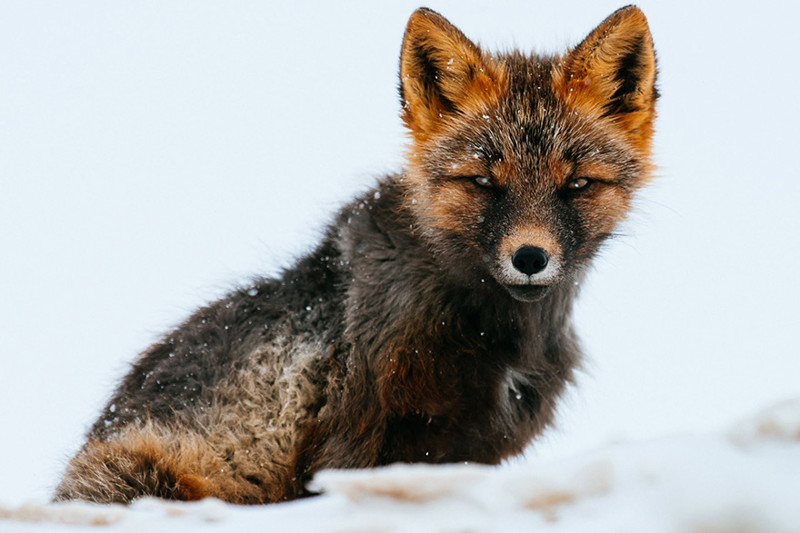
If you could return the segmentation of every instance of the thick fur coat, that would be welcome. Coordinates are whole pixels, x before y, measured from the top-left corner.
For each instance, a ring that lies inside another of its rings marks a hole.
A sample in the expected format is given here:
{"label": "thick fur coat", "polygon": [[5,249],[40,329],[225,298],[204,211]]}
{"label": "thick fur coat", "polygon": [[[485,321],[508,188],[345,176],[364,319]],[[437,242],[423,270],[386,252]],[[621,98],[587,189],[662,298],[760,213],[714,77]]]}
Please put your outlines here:
{"label": "thick fur coat", "polygon": [[411,135],[406,167],[341,210],[317,248],[276,279],[262,279],[202,309],[139,356],[89,432],[87,442],[69,464],[56,493],[56,500],[83,499],[100,502],[126,502],[143,495],[189,500],[212,496],[236,503],[276,502],[304,496],[306,483],[319,469],[372,467],[397,462],[476,462],[494,464],[523,450],[553,419],[555,403],[581,360],[570,316],[576,290],[594,255],[628,211],[635,191],[649,179],[652,129],[655,116],[655,56],[645,16],[636,7],[617,10],[575,48],[560,56],[486,53],[440,15],[422,8],[409,19],[401,53],[400,78],[402,117]]}

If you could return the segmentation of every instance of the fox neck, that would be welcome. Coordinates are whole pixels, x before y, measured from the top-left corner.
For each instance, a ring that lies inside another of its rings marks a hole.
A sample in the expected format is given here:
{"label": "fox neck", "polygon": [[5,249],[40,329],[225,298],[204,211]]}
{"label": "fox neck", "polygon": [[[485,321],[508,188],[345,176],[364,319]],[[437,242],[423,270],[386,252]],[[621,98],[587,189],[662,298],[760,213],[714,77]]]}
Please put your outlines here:
{"label": "fox neck", "polygon": [[[530,304],[514,300],[503,287],[487,276],[484,283],[466,284],[443,269],[423,236],[415,229],[413,215],[405,208],[402,188],[391,178],[343,210],[329,234],[329,246],[318,255],[330,266],[340,265],[338,286],[344,288],[341,357],[329,404],[318,431],[309,437],[308,449],[320,448],[313,464],[335,467],[365,466],[411,460],[442,462],[465,460],[495,463],[507,455],[521,451],[531,437],[552,421],[554,401],[569,380],[580,356],[570,323],[570,311],[577,288],[572,282],[556,287],[542,300]],[[340,463],[335,452],[342,443],[313,444],[330,432],[347,436],[347,447],[359,450],[359,461]],[[327,257],[332,248],[339,252]]]}

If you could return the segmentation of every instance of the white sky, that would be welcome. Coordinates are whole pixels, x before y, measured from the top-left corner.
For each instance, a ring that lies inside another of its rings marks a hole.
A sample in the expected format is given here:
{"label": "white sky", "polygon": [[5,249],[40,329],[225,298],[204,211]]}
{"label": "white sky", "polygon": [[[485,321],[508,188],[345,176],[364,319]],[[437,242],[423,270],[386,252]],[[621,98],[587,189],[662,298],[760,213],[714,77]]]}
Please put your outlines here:
{"label": "white sky", "polygon": [[[0,502],[45,497],[129,361],[165,330],[197,307],[253,274],[272,272],[312,246],[337,206],[400,164],[403,142],[395,87],[398,53],[406,19],[418,3],[396,2],[288,2],[27,2],[0,3],[0,352]],[[794,276],[800,257],[800,182],[795,157],[800,142],[796,27],[800,7],[790,2],[640,2],[650,21],[660,62],[662,96],[656,148],[659,178],[640,200],[623,238],[607,248],[584,288],[575,319],[588,355],[587,372],[562,406],[558,429],[546,434],[529,458],[566,455],[619,439],[638,439],[723,425],[765,404],[800,394],[800,351],[798,344],[800,285]],[[485,46],[555,51],[576,43],[621,2],[427,2]]]}

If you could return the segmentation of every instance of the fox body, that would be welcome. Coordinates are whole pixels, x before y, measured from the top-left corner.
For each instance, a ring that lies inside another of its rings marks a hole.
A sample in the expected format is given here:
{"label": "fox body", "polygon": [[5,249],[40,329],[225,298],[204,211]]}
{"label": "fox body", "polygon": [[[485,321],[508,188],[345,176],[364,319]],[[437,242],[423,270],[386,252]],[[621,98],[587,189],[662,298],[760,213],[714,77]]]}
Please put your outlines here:
{"label": "fox body", "polygon": [[569,318],[577,287],[593,256],[628,211],[634,193],[651,176],[650,149],[655,108],[655,57],[646,19],[636,6],[617,10],[576,47],[562,55],[488,54],[437,13],[421,8],[408,21],[399,65],[402,118],[411,135],[406,167],[342,209],[317,248],[276,279],[262,279],[202,309],[144,352],[133,364],[67,469],[56,493],[56,500],[83,499],[100,502],[126,502],[143,495],[189,500],[212,496],[236,503],[277,502],[305,495],[305,484],[318,469],[369,467],[397,462],[476,462],[494,464],[523,450],[553,419],[555,402],[578,366],[581,353]]}

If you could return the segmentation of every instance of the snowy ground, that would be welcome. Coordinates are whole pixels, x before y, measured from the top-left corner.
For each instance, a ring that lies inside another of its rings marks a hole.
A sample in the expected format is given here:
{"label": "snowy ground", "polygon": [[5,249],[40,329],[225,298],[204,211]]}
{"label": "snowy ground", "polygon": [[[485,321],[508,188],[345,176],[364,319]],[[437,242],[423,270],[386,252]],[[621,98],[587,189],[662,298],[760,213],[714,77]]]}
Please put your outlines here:
{"label": "snowy ground", "polygon": [[282,532],[404,531],[425,532],[543,531],[740,532],[797,532],[800,526],[800,399],[771,408],[741,423],[726,434],[685,435],[645,442],[616,444],[578,457],[547,463],[500,469],[473,465],[435,466],[398,465],[376,470],[321,472],[313,482],[324,495],[299,502],[259,507],[239,507],[212,500],[189,504],[167,503],[152,499],[137,500],[130,508],[81,504],[31,504],[0,508],[0,531],[144,531],[249,530],[257,527]]}

